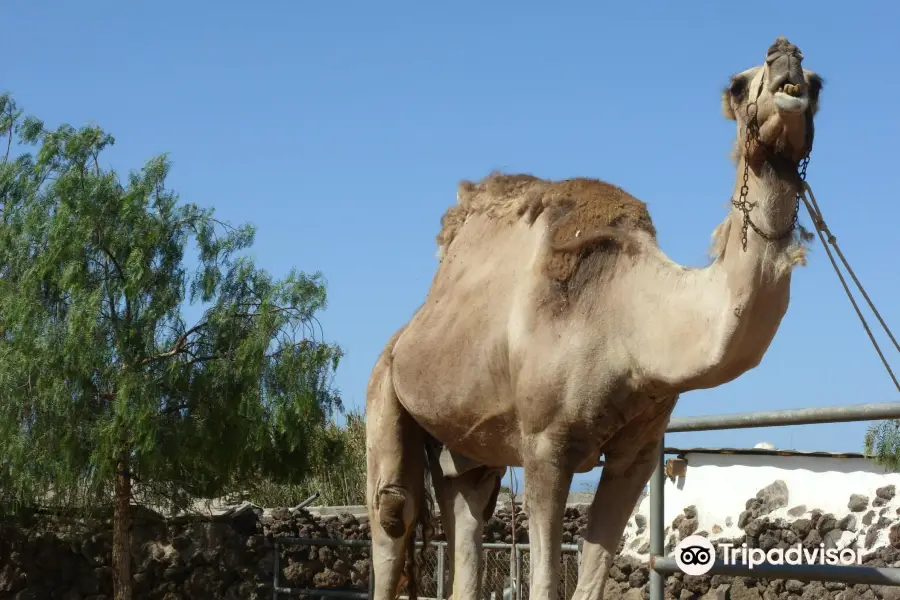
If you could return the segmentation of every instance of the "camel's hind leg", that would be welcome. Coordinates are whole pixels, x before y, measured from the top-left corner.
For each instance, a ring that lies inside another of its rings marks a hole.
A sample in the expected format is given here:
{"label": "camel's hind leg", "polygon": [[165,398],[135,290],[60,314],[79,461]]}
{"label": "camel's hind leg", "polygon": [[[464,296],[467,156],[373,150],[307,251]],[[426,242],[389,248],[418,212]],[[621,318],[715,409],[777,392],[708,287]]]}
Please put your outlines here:
{"label": "camel's hind leg", "polygon": [[[482,597],[482,543],[485,522],[493,515],[504,471],[474,464],[467,464],[463,473],[452,472],[452,476],[445,475],[441,461],[433,448],[429,459],[432,481],[441,514],[441,520],[447,541],[449,572],[449,582],[453,600],[476,600]],[[444,451],[442,456],[452,462],[448,452]]]}
{"label": "camel's hind leg", "polygon": [[[411,558],[411,545],[415,537],[415,527],[425,504],[425,479],[424,432],[400,404],[393,387],[388,357],[393,344],[389,344],[372,373],[367,394],[366,419],[367,469],[367,504],[370,518],[373,572],[369,575],[375,577],[373,600],[392,600],[397,597],[405,562]],[[411,594],[415,593],[415,572],[406,572]]]}

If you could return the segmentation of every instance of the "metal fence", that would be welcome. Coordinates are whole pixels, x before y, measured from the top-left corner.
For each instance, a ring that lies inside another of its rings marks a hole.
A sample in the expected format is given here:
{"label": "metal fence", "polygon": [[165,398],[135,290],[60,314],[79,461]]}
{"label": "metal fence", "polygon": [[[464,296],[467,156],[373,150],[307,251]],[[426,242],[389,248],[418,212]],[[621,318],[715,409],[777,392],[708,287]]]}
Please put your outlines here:
{"label": "metal fence", "polygon": [[[499,600],[529,600],[528,583],[530,576],[529,544],[484,543],[482,565],[482,595],[484,599]],[[370,540],[344,540],[288,537],[276,537],[275,542],[275,556],[273,580],[273,599],[278,600],[280,595],[329,598],[362,599],[371,598],[374,579],[369,558],[368,591],[361,587],[337,589],[317,588],[292,588],[283,586],[281,546],[328,547],[349,552],[354,548],[371,548]],[[424,552],[417,553],[419,572],[418,595],[421,600],[445,600],[449,594],[449,555],[446,542],[431,542]],[[562,548],[558,594],[559,600],[571,600],[577,584],[580,553],[578,546],[573,544],[563,544]],[[407,596],[401,594],[400,599],[408,600]]]}
{"label": "metal fence", "polygon": [[[667,429],[668,433],[865,421],[900,418],[900,403],[874,403],[856,405],[678,418],[671,419]],[[885,568],[823,564],[777,565],[767,564],[755,565],[751,571],[747,565],[725,564],[717,559],[707,574],[727,576],[838,582],[852,584],[900,586],[900,568]],[[530,566],[528,544],[484,543],[483,596],[496,600],[529,600],[528,585]],[[680,571],[675,561],[664,553],[664,510],[665,451],[663,450],[649,484],[650,522],[650,600],[664,600],[665,576]],[[361,589],[312,589],[290,588],[281,586],[280,545],[292,545],[336,547],[371,547],[368,540],[347,541],[343,540],[275,537],[275,554],[273,598],[277,600],[279,595],[358,599],[370,598],[373,580],[370,568],[368,592]],[[420,599],[445,600],[448,590],[449,561],[445,542],[432,542],[420,558]],[[559,592],[559,600],[570,600],[577,584],[580,555],[577,545],[563,545]],[[511,565],[514,559],[517,568],[513,577]]]}
{"label": "metal fence", "polygon": [[[900,403],[875,403],[857,405],[693,417],[671,419],[666,433],[717,430],[864,421],[900,418]],[[900,568],[884,568],[822,564],[778,565],[765,564],[753,566],[752,572],[747,565],[727,564],[717,560],[706,574],[809,581],[829,581],[853,584],[888,585],[900,586]],[[655,471],[650,480],[649,492],[651,537],[650,544],[650,600],[664,600],[665,574],[677,573],[679,569],[674,559],[666,556],[664,549],[664,499],[665,451],[662,451]]]}

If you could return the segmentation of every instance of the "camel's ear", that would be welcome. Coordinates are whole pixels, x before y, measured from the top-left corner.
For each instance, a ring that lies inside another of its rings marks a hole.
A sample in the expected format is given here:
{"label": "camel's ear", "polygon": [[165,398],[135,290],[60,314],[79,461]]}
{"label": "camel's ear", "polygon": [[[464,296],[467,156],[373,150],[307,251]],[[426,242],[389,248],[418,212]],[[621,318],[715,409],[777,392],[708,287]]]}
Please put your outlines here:
{"label": "camel's ear", "polygon": [[736,116],[731,104],[731,99],[728,93],[727,89],[725,89],[722,94],[722,108],[723,114],[725,118],[732,121],[736,120]]}
{"label": "camel's ear", "polygon": [[819,108],[819,96],[824,83],[823,77],[812,71],[806,71],[804,72],[808,88],[808,92],[811,114],[814,116],[817,112]]}
{"label": "camel's ear", "polygon": [[739,106],[744,99],[747,90],[748,78],[746,72],[733,76],[729,84],[722,92],[722,108],[725,118],[734,121],[736,120],[735,109],[735,105]]}

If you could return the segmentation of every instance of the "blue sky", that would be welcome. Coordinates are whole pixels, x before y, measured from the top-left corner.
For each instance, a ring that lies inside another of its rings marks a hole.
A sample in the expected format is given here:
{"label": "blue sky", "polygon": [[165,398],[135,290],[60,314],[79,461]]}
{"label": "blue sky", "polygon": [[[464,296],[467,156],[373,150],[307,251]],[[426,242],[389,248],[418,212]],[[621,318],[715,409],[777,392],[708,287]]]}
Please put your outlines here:
{"label": "blue sky", "polygon": [[[256,261],[279,276],[293,267],[326,274],[330,305],[322,320],[327,338],[339,342],[348,352],[335,380],[349,407],[362,407],[368,372],[386,340],[422,303],[436,265],[434,235],[461,178],[479,178],[493,169],[528,172],[551,178],[592,175],[620,185],[649,204],[663,249],[674,259],[688,265],[705,265],[709,236],[724,215],[736,172],[727,155],[736,130],[720,113],[720,92],[731,74],[762,62],[769,44],[782,34],[801,47],[809,67],[826,78],[808,177],[832,231],[887,321],[900,329],[900,268],[896,259],[900,205],[896,175],[900,126],[897,115],[900,4],[783,2],[721,3],[598,3],[476,2],[432,3],[158,1],[147,3],[89,0],[79,2],[7,0],[0,5],[1,88],[11,91],[25,110],[53,124],[97,122],[117,138],[108,160],[123,172],[164,151],[175,161],[170,182],[183,199],[215,207],[220,218],[257,225]],[[806,267],[795,274],[790,309],[762,365],[736,381],[716,389],[683,395],[675,416],[899,400],[817,241]],[[766,439],[783,448],[860,451],[866,424],[833,425],[671,435],[668,445],[749,446]],[[899,371],[898,354],[882,344]]]}

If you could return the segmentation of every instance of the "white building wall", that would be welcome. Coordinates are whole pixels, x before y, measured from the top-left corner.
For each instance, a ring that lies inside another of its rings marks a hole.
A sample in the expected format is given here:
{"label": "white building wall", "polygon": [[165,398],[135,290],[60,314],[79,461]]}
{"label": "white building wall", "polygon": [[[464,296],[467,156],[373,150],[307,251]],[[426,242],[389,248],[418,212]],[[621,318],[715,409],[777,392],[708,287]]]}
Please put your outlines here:
{"label": "white building wall", "polygon": [[[711,541],[718,538],[731,539],[744,535],[737,526],[739,517],[745,509],[748,499],[756,497],[758,491],[778,480],[784,481],[788,490],[788,505],[767,515],[769,519],[782,518],[788,522],[809,516],[809,512],[816,509],[840,519],[850,513],[848,505],[851,494],[860,494],[869,497],[870,507],[856,514],[860,523],[856,534],[846,533],[840,544],[845,545],[857,537],[865,537],[867,527],[861,525],[863,515],[872,510],[894,521],[898,520],[897,508],[900,504],[900,474],[888,472],[866,458],[853,458],[690,453],[684,455],[687,461],[686,476],[665,480],[665,522],[667,526],[688,506],[696,506],[699,531],[709,531]],[[644,497],[635,512],[645,518],[648,525],[640,535],[634,517],[629,521],[625,551],[636,556],[642,556],[638,552],[649,538],[649,497]],[[882,507],[872,508],[871,503],[876,497],[876,489],[893,484],[899,494]],[[876,547],[886,543],[889,528],[882,528]],[[789,516],[788,510],[801,505],[806,507],[804,514]],[[715,525],[722,530],[713,534]]]}

